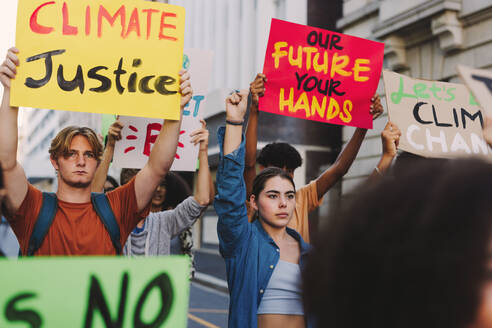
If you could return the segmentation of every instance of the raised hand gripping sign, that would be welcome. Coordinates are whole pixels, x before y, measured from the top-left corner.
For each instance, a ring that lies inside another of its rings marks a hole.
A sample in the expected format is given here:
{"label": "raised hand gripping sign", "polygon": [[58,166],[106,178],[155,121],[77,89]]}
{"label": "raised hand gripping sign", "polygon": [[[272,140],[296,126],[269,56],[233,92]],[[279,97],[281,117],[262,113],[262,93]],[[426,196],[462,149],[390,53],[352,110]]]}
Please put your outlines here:
{"label": "raised hand gripping sign", "polygon": [[[200,120],[204,115],[209,82],[211,75],[213,59],[213,52],[205,50],[193,49],[185,49],[185,53],[183,57],[183,67],[189,70],[191,77],[191,83],[194,91],[192,99],[183,112],[183,118],[177,152],[171,170],[174,171],[195,171],[197,166],[197,161],[199,149],[199,145],[194,146],[191,142],[190,134],[201,127]],[[147,161],[152,147],[162,126],[163,120],[131,117],[120,117],[120,120],[124,126],[122,130],[122,140],[116,143],[114,157],[114,164],[123,168],[143,168]]]}
{"label": "raised hand gripping sign", "polygon": [[276,19],[272,19],[263,72],[267,78],[265,96],[260,98],[259,110],[282,115],[322,122],[366,128],[372,128],[372,117],[369,111],[372,97],[376,91],[379,81],[383,62],[384,44],[364,39],[317,28],[296,24]]}
{"label": "raised hand gripping sign", "polygon": [[484,116],[480,108],[472,95],[464,85],[435,81],[419,80],[385,70],[383,76],[387,99],[389,119],[398,126],[402,133],[399,143],[399,149],[425,157],[450,158],[461,156],[470,156],[474,155],[492,158],[492,152],[483,138],[482,133],[484,122]]}
{"label": "raised hand gripping sign", "polygon": [[12,84],[11,105],[52,109],[174,119],[179,119],[179,72],[181,65],[184,37],[185,11],[182,7],[148,1],[108,0],[81,1],[77,0],[19,0],[17,23],[16,44],[20,51],[18,73]]}
{"label": "raised hand gripping sign", "polygon": [[0,282],[0,327],[126,327],[186,327],[189,292],[189,260],[183,256],[161,257],[130,259],[119,257],[89,257],[67,258],[61,257],[24,259],[17,261],[0,261],[0,268],[2,275]]}

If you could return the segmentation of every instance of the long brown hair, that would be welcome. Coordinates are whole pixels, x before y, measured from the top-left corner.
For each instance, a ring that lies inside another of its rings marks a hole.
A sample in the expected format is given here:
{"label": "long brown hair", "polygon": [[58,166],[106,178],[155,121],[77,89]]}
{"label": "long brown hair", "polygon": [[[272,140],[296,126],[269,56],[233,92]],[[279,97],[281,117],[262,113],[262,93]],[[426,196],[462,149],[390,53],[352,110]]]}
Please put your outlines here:
{"label": "long brown hair", "polygon": [[[291,176],[286,172],[282,169],[277,167],[268,167],[260,172],[255,178],[253,182],[252,193],[257,201],[261,192],[265,187],[266,182],[272,178],[277,177],[277,176],[281,178],[289,181],[292,185],[294,189],[294,193],[296,191],[295,184]],[[257,210],[252,220],[257,220],[259,214]]]}

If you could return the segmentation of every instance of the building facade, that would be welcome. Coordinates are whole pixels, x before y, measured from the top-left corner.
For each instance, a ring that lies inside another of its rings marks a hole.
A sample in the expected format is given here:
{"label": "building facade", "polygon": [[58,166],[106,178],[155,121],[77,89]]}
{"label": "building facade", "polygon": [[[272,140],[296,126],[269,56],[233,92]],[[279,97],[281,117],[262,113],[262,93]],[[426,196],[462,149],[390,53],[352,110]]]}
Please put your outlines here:
{"label": "building facade", "polygon": [[[369,39],[377,40],[385,43],[384,68],[416,78],[457,83],[462,83],[457,74],[456,65],[461,64],[473,67],[487,69],[492,68],[492,0],[410,0],[404,1],[382,0],[344,0],[343,5],[343,17],[337,21],[337,27],[344,33]],[[387,110],[385,115],[375,121],[375,128],[369,132],[357,158],[342,184],[342,195],[347,196],[354,192],[359,183],[370,174],[378,162],[382,149],[380,134],[387,121]],[[353,128],[343,127],[343,142],[347,142],[353,132]],[[383,82],[381,80],[377,91],[382,97],[382,104],[386,107]]]}

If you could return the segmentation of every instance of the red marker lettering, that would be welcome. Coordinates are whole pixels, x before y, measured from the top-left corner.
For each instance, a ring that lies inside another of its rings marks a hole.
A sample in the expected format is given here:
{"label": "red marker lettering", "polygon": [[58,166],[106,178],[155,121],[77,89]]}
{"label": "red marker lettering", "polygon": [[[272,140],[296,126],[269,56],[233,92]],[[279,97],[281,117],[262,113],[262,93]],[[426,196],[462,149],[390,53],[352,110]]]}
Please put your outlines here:
{"label": "red marker lettering", "polygon": [[67,5],[65,1],[63,4],[62,12],[63,16],[63,35],[77,35],[78,33],[78,28],[74,26],[69,25],[69,15]]}
{"label": "red marker lettering", "polygon": [[54,29],[53,27],[49,27],[41,25],[37,22],[38,16],[39,11],[45,6],[53,4],[55,4],[55,1],[51,1],[42,4],[35,9],[30,18],[30,27],[33,32],[40,34],[47,34],[51,33]]}
{"label": "red marker lettering", "polygon": [[91,12],[89,4],[86,8],[85,25],[85,35],[89,36],[91,29]]}
{"label": "red marker lettering", "polygon": [[141,11],[148,13],[147,14],[147,33],[146,38],[149,39],[151,31],[152,21],[152,15],[160,10],[152,9],[145,9]]}
{"label": "red marker lettering", "polygon": [[125,34],[125,33],[124,29],[126,20],[126,14],[125,7],[123,4],[113,16],[112,17],[104,7],[101,4],[99,8],[98,19],[98,37],[102,37],[102,19],[104,18],[109,22],[111,26],[113,26],[118,16],[120,16],[121,28],[122,28],[121,35],[123,38]]}
{"label": "red marker lettering", "polygon": [[125,37],[124,38],[128,37],[128,36],[132,31],[136,32],[138,37],[140,37],[141,33],[140,32],[140,26],[138,10],[139,9],[135,8],[132,13],[130,18],[128,26]]}
{"label": "red marker lettering", "polygon": [[177,41],[177,38],[165,35],[163,32],[163,31],[166,27],[168,29],[172,29],[176,30],[176,26],[171,24],[165,24],[165,18],[168,17],[174,17],[178,16],[174,13],[170,13],[162,12],[161,17],[161,22],[159,36],[159,40],[164,39],[172,41]]}

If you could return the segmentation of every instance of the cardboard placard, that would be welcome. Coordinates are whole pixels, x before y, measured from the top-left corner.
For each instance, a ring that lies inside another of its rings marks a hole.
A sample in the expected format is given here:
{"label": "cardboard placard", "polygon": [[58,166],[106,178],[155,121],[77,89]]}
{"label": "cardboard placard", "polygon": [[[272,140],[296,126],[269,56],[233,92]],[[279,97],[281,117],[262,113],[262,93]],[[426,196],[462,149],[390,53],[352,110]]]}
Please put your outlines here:
{"label": "cardboard placard", "polygon": [[19,0],[17,23],[16,44],[20,51],[18,55],[20,60],[17,75],[13,81],[11,93],[11,105],[51,109],[173,119],[179,119],[179,73],[183,52],[185,11],[182,7],[149,1],[107,0],[84,1],[72,0],[59,1],[37,0]]}
{"label": "cardboard placard", "polygon": [[460,76],[466,85],[472,93],[484,111],[488,116],[492,117],[492,71],[488,70],[470,68],[462,65],[458,65],[457,68]]}
{"label": "cardboard placard", "polygon": [[484,117],[480,108],[471,94],[464,85],[435,81],[418,80],[389,71],[383,71],[383,76],[387,99],[389,120],[398,126],[402,133],[399,143],[399,149],[425,157],[450,158],[461,156],[491,156],[492,152],[482,136],[482,128],[484,124]]}
{"label": "cardboard placard", "polygon": [[[206,98],[212,70],[213,56],[213,52],[211,51],[196,49],[186,49],[183,59],[183,67],[189,70],[191,77],[191,83],[194,91],[192,99],[184,111],[180,137],[176,156],[171,169],[173,171],[195,171],[197,166],[197,161],[199,149],[199,145],[195,146],[189,142],[191,139],[190,134],[201,127],[200,118],[204,117],[204,113],[206,106]],[[122,140],[116,143],[114,158],[115,165],[124,168],[143,168],[147,162],[151,149],[162,126],[163,120],[129,117],[119,117],[124,126],[122,130]]]}
{"label": "cardboard placard", "polygon": [[267,112],[298,118],[334,124],[345,125],[367,128],[372,128],[372,118],[369,112],[372,98],[379,82],[383,62],[384,44],[360,38],[276,19],[272,19],[271,27],[263,71],[267,78],[265,96],[260,98],[260,110]]}
{"label": "cardboard placard", "polygon": [[119,257],[90,257],[66,258],[62,257],[44,258],[28,258],[15,261],[0,260],[0,268],[2,275],[0,282],[0,306],[2,310],[0,316],[0,327],[12,327],[18,325],[36,327],[139,327],[144,323],[154,327],[186,327],[189,295],[189,260],[184,256],[140,258],[131,259]]}

